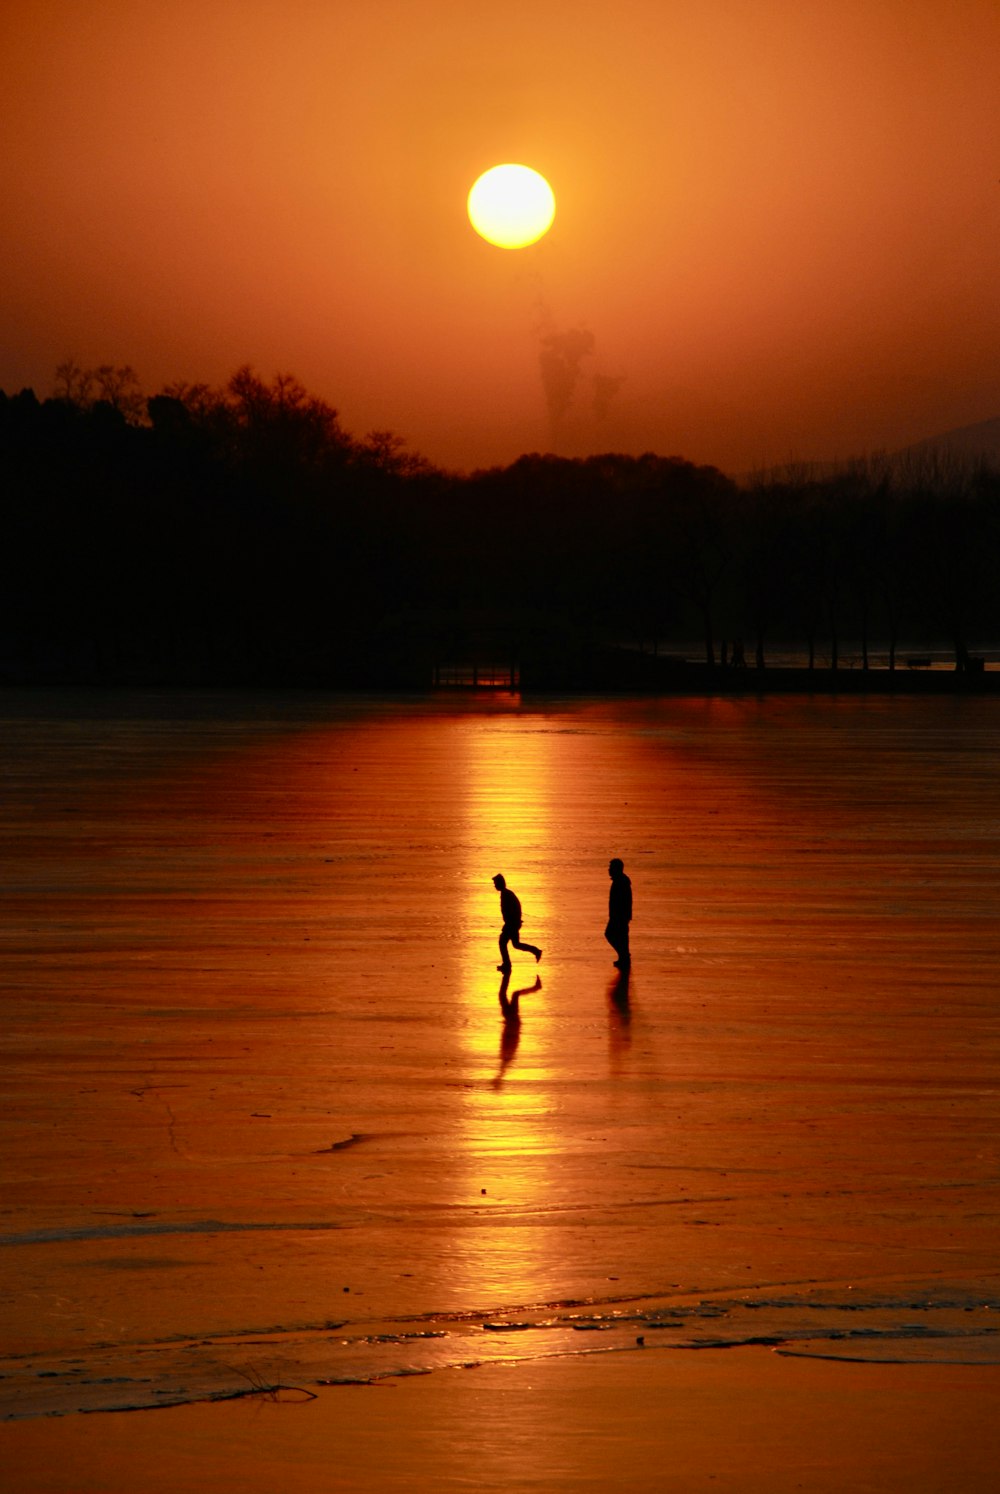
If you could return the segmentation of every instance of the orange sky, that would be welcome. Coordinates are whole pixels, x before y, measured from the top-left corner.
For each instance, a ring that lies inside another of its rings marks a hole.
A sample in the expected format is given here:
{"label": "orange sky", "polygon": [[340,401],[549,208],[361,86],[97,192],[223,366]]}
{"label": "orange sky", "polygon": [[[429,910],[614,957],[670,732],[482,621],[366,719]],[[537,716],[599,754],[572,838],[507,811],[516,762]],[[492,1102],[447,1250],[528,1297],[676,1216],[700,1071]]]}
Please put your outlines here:
{"label": "orange sky", "polygon": [[[391,426],[433,460],[459,468],[513,460],[524,449],[657,451],[736,468],[892,446],[999,414],[1000,5],[994,0],[324,0],[0,0],[4,93],[0,182],[3,302],[0,388],[50,391],[60,361],[132,363],[148,393],[175,379],[221,382],[243,361],[265,376],[287,370],[335,405],[352,433]],[[522,160],[548,176],[559,203],[553,231],[529,250],[502,251],[477,238],[464,215],[467,190],[480,171],[502,160]],[[592,334],[568,414],[553,427],[539,370],[540,338],[579,329]],[[594,412],[595,373],[607,383],[604,415]]]}

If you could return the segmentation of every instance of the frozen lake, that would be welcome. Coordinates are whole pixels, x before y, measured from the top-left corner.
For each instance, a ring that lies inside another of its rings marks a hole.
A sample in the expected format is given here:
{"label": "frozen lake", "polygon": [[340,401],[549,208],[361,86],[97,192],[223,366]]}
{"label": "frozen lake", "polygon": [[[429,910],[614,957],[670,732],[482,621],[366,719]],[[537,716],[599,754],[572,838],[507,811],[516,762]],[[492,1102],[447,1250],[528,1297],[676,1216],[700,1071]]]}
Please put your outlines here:
{"label": "frozen lake", "polygon": [[[359,698],[10,693],[1,697],[2,1071],[0,1225],[3,1301],[0,1415],[167,1403],[237,1389],[253,1378],[303,1385],[514,1357],[769,1339],[787,1354],[1000,1363],[1000,763],[1000,700],[971,697],[532,702],[504,696],[372,701]],[[526,939],[544,948],[542,963],[514,954],[520,1021],[500,1014],[498,871],[523,900]],[[634,881],[633,970],[623,984],[604,941],[609,857],[618,855]]]}

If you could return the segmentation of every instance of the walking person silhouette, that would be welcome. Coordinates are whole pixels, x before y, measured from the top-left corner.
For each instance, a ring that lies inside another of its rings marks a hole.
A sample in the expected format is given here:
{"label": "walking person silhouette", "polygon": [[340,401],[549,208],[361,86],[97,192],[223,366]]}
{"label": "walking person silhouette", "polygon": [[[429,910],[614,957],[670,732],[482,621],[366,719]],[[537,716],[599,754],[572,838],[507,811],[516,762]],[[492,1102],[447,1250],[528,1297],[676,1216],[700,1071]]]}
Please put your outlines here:
{"label": "walking person silhouette", "polygon": [[632,890],[630,878],[625,874],[622,859],[615,858],[610,861],[608,870],[611,878],[611,886],[609,892],[609,917],[604,936],[615,950],[618,957],[613,964],[620,969],[627,970],[630,966],[629,926],[632,916]]}
{"label": "walking person silhouette", "polygon": [[502,963],[496,968],[502,972],[508,972],[512,969],[507,946],[511,945],[516,949],[525,951],[534,955],[536,962],[540,961],[542,954],[541,949],[521,941],[520,932],[522,921],[522,911],[520,902],[515,893],[506,885],[505,878],[498,874],[492,880],[500,895],[500,905],[503,924],[499,938],[499,945]]}

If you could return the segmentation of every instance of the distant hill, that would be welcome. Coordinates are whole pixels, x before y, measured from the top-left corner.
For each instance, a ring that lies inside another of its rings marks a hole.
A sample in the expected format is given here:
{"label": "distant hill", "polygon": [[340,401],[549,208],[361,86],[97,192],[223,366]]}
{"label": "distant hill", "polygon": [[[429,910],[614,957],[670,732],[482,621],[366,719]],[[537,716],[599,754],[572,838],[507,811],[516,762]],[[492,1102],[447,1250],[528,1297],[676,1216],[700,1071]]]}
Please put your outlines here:
{"label": "distant hill", "polygon": [[[944,456],[965,468],[978,466],[983,460],[992,468],[1000,470],[1000,416],[974,424],[949,430],[893,450],[880,450],[870,455],[899,464],[900,470],[920,465],[920,459],[933,454],[938,457]],[[772,480],[797,482],[807,476],[811,481],[832,479],[850,463],[842,457],[828,460],[800,461],[759,471],[730,474],[740,486],[751,486],[763,477]]]}
{"label": "distant hill", "polygon": [[895,454],[900,456],[930,451],[946,451],[971,461],[986,458],[992,465],[1000,466],[1000,416],[992,419],[967,426],[950,430],[907,446]]}

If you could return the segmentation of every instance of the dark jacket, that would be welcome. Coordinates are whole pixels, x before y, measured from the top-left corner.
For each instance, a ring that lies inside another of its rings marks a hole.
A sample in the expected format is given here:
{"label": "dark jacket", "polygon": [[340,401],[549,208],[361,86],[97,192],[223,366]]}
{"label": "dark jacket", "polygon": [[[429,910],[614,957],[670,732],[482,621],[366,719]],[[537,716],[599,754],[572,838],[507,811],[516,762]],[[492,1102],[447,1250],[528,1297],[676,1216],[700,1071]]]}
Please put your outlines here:
{"label": "dark jacket", "polygon": [[520,929],[522,922],[522,914],[521,905],[515,893],[510,888],[504,887],[500,893],[500,906],[504,925]]}
{"label": "dark jacket", "polygon": [[609,921],[616,923],[628,923],[632,917],[632,890],[630,878],[623,873],[616,877],[612,878],[609,894]]}

